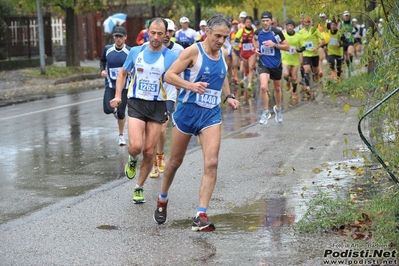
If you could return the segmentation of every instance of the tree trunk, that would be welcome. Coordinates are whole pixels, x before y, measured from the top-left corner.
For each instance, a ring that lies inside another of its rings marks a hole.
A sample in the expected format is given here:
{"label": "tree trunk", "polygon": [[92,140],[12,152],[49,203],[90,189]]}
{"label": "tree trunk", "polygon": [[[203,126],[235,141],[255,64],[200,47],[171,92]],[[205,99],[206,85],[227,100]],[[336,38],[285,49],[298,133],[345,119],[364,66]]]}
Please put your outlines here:
{"label": "tree trunk", "polygon": [[75,15],[74,8],[70,7],[69,7],[65,9],[65,10],[66,40],[66,65],[67,67],[72,66],[80,66],[79,51],[78,33],[77,24],[77,20]]}
{"label": "tree trunk", "polygon": [[[366,13],[368,13],[368,14],[376,8],[376,4],[375,0],[368,0],[370,1],[365,1],[365,5]],[[367,28],[371,27],[372,29],[372,36],[374,36],[375,32],[375,25],[374,21],[370,20],[368,16],[366,16],[365,26]],[[371,58],[368,62],[367,68],[367,72],[370,74],[374,72],[375,66],[375,62],[373,58]],[[366,3],[369,2],[368,4]],[[368,39],[367,41],[369,41]]]}
{"label": "tree trunk", "polygon": [[200,28],[199,27],[199,24],[201,20],[201,4],[199,0],[197,2],[196,0],[195,11],[194,28],[197,32]]}
{"label": "tree trunk", "polygon": [[260,22],[258,12],[259,14],[258,10],[259,11],[257,7],[254,7],[253,10],[253,17],[254,21],[256,21]]}

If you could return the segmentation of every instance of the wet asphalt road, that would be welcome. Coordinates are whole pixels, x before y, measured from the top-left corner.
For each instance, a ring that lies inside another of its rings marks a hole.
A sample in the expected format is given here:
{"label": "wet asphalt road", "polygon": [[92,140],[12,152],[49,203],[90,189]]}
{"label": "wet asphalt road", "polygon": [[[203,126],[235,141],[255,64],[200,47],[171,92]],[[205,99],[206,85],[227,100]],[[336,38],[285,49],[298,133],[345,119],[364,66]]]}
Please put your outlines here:
{"label": "wet asphalt road", "polygon": [[[197,195],[202,172],[202,155],[195,138],[171,189],[167,224],[157,226],[152,219],[156,198],[160,188],[161,179],[148,179],[145,188],[147,203],[135,206],[130,199],[135,182],[125,179],[123,170],[127,157],[126,148],[117,146],[117,134],[115,118],[102,114],[102,90],[68,95],[2,108],[0,122],[1,133],[0,180],[2,191],[0,195],[0,260],[2,265],[321,265],[322,251],[335,240],[314,241],[314,236],[299,235],[289,226],[300,218],[305,199],[298,197],[298,188],[314,176],[311,170],[323,163],[345,161],[342,149],[360,150],[363,146],[356,132],[357,121],[355,108],[344,116],[342,102],[332,103],[321,95],[317,101],[299,103],[293,108],[285,101],[284,122],[280,125],[272,117],[266,126],[258,125],[260,101],[256,100],[242,106],[238,111],[224,110],[223,136],[217,185],[208,212],[217,229],[213,234],[190,232],[191,220],[197,204]],[[344,137],[350,144],[344,145]]]}

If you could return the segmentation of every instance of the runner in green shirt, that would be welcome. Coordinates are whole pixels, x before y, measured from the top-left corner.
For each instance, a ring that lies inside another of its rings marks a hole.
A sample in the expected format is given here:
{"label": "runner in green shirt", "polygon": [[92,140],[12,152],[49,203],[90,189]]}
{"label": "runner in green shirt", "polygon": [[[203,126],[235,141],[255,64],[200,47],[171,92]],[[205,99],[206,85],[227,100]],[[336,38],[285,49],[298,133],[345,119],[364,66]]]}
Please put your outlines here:
{"label": "runner in green shirt", "polygon": [[[342,43],[344,38],[345,38],[342,34],[338,29],[337,26],[337,22],[333,20],[330,24],[330,30],[328,31],[329,39],[328,46],[327,44],[329,57],[328,59],[329,65],[331,72],[331,78],[333,79],[337,76],[338,81],[339,80],[341,76],[342,71],[343,51]],[[336,76],[335,75],[336,72]]]}
{"label": "runner in green shirt", "polygon": [[300,64],[300,53],[302,45],[301,38],[299,34],[295,32],[294,27],[295,29],[295,22],[289,19],[285,22],[286,28],[284,32],[284,36],[288,43],[290,48],[288,51],[282,51],[282,55],[283,77],[287,83],[286,82],[287,89],[290,89],[291,91],[292,100],[297,100],[297,95],[296,91],[297,89],[298,79],[297,75]]}
{"label": "runner in green shirt", "polygon": [[342,44],[344,53],[344,58],[347,66],[348,72],[348,77],[352,76],[351,75],[351,72],[353,72],[353,66],[352,61],[353,63],[354,43],[354,37],[353,33],[354,29],[352,23],[350,13],[349,11],[345,11],[343,15],[344,16],[344,20],[342,21],[341,28],[342,33],[345,37],[345,39]]}
{"label": "runner in green shirt", "polygon": [[323,37],[320,32],[308,16],[304,21],[304,26],[299,32],[303,43],[305,47],[305,51],[303,51],[303,64],[305,72],[305,82],[306,86],[304,90],[305,94],[311,95],[310,84],[310,77],[311,73],[315,73],[316,75],[314,78],[315,81],[318,81],[319,77],[318,75],[319,71],[319,48],[323,46],[325,42]]}

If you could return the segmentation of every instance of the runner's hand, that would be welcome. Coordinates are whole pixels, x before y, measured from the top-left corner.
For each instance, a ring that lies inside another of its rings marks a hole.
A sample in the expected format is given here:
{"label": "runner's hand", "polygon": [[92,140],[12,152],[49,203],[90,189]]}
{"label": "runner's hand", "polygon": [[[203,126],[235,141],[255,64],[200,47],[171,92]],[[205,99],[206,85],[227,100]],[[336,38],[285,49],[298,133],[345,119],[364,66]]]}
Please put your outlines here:
{"label": "runner's hand", "polygon": [[189,88],[188,89],[196,93],[203,94],[205,91],[209,84],[210,83],[202,82],[194,82],[196,83],[192,83],[191,87]]}
{"label": "runner's hand", "polygon": [[111,100],[110,101],[110,106],[113,108],[117,108],[120,104],[122,101],[120,98],[115,98]]}
{"label": "runner's hand", "polygon": [[230,98],[228,98],[227,101],[230,106],[232,106],[233,110],[234,108],[235,110],[239,107],[240,103],[238,100]]}

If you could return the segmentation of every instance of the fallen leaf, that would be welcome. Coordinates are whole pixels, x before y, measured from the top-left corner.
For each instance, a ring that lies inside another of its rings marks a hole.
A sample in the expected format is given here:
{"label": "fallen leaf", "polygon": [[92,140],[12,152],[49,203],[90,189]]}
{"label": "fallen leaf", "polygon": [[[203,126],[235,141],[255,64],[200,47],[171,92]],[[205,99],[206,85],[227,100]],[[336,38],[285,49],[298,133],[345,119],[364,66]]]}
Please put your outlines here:
{"label": "fallen leaf", "polygon": [[317,174],[321,172],[321,169],[317,168],[314,168],[313,171],[313,173]]}

